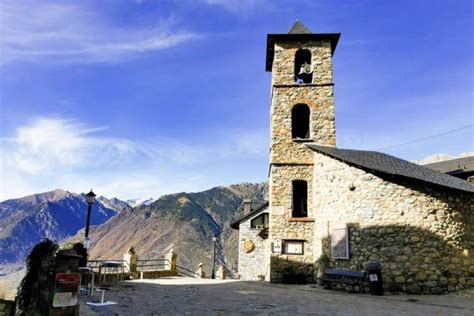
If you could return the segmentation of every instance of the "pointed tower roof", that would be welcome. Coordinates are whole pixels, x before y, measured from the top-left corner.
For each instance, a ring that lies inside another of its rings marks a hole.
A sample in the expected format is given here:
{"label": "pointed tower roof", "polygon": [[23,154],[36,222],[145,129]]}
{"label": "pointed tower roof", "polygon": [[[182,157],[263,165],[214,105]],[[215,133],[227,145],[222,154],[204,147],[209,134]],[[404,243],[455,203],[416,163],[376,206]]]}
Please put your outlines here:
{"label": "pointed tower roof", "polygon": [[330,42],[331,46],[331,51],[333,55],[341,33],[312,33],[301,21],[297,20],[290,29],[289,33],[279,34],[267,34],[267,41],[266,64],[266,71],[272,71],[272,67],[274,56],[274,48],[276,42],[282,43],[283,42],[296,42],[319,41],[323,41]]}
{"label": "pointed tower roof", "polygon": [[297,20],[296,21],[293,25],[288,33],[291,34],[311,34],[311,32],[301,21]]}

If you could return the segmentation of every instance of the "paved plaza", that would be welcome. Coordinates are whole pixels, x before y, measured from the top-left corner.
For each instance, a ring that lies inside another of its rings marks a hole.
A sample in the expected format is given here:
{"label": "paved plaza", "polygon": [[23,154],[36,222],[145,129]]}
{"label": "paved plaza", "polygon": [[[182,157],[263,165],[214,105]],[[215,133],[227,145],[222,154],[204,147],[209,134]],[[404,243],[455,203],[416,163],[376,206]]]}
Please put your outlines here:
{"label": "paved plaza", "polygon": [[143,280],[127,281],[118,285],[110,286],[106,292],[106,299],[119,303],[104,307],[92,307],[84,304],[91,299],[87,297],[81,297],[81,315],[234,315],[247,314],[270,315],[428,315],[474,315],[474,292],[436,296],[400,295],[388,295],[381,297],[374,296],[367,294],[356,294],[339,291],[331,291],[312,285],[290,285],[272,284],[265,282],[222,281],[218,280],[179,278],[163,278],[155,280]]}

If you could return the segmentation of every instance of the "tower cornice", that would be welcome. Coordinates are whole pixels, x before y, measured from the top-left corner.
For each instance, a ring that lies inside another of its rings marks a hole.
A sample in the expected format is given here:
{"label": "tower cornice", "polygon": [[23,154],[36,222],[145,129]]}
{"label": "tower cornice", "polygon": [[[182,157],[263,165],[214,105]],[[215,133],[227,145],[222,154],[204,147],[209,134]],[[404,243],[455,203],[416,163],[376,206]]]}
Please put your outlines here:
{"label": "tower cornice", "polygon": [[331,44],[331,54],[334,54],[335,50],[341,34],[339,33],[301,33],[299,34],[267,34],[267,39],[266,62],[266,71],[271,73],[273,64],[274,54],[274,47],[276,42],[282,42],[305,41],[303,42],[312,41],[329,41]]}

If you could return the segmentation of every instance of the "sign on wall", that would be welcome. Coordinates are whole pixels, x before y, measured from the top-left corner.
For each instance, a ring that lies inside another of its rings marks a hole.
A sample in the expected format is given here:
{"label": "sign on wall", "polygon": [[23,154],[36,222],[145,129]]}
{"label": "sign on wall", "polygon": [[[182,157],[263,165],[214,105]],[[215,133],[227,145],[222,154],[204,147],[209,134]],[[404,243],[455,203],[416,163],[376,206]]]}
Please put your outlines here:
{"label": "sign on wall", "polygon": [[337,259],[349,259],[349,244],[348,231],[347,226],[343,228],[339,228],[333,229],[331,236],[331,248],[332,258]]}
{"label": "sign on wall", "polygon": [[79,274],[75,273],[58,273],[56,276],[55,283],[53,301],[53,307],[66,307],[75,306],[78,300],[79,280]]}
{"label": "sign on wall", "polygon": [[277,240],[273,242],[272,243],[272,252],[275,253],[281,253],[282,251],[282,242],[281,240]]}
{"label": "sign on wall", "polygon": [[370,208],[369,207],[361,209],[361,217],[364,219],[372,219],[374,217],[374,213],[375,213],[373,208]]}
{"label": "sign on wall", "polygon": [[304,252],[304,241],[296,240],[285,240],[283,243],[283,253],[286,254],[302,255]]}

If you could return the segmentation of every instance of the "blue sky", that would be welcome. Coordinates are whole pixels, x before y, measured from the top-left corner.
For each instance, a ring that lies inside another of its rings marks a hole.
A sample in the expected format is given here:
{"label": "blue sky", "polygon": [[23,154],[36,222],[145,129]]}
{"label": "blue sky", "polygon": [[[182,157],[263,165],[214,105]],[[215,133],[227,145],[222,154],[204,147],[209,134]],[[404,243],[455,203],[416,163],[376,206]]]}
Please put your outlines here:
{"label": "blue sky", "polygon": [[264,72],[266,33],[286,33],[298,17],[314,32],[341,32],[342,36],[334,56],[334,67],[337,144],[340,148],[379,149],[405,159],[416,160],[438,153],[456,155],[474,150],[472,127],[417,143],[387,149],[383,148],[473,124],[473,2],[469,0],[414,0],[380,1],[375,0],[287,1],[253,0],[125,1],[0,1],[0,149],[1,167],[0,200],[60,188],[76,192],[88,191],[92,186],[99,195],[122,198],[155,197],[166,193],[203,190],[214,186],[234,183],[266,181],[268,169],[269,112],[270,73]]}

